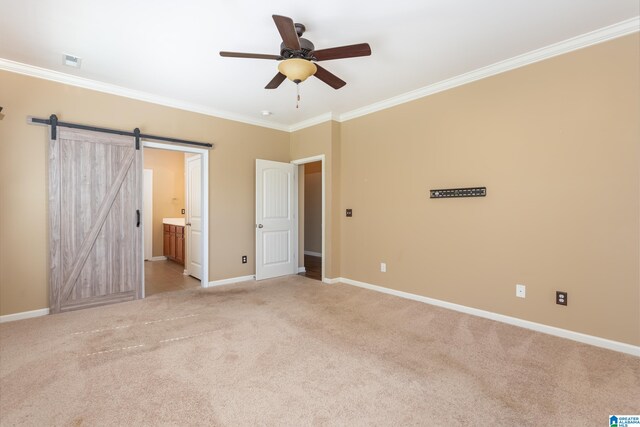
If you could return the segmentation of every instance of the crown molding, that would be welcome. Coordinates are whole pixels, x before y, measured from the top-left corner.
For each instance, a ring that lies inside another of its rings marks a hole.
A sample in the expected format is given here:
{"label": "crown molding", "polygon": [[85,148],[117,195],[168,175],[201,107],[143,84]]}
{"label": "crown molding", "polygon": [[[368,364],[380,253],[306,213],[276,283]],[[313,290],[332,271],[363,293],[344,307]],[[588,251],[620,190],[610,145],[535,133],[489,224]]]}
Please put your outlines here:
{"label": "crown molding", "polygon": [[152,94],[119,86],[47,69],[6,59],[0,57],[0,70],[7,71],[78,87],[160,105],[219,118],[273,129],[288,132],[290,127],[287,125],[254,119],[244,116],[217,110],[202,105],[190,103],[175,99]]}
{"label": "crown molding", "polygon": [[640,31],[640,17],[635,17],[630,19],[523,54],[467,73],[350,111],[340,114],[330,112],[290,125],[261,120],[213,109],[209,107],[118,86],[0,58],[0,69],[16,73],[101,92],[219,118],[287,132],[293,132],[331,120],[343,122],[405,103],[492,76],[560,55]]}
{"label": "crown molding", "polygon": [[567,53],[640,31],[640,17],[635,17],[624,21],[529,52],[449,79],[369,105],[338,115],[338,121],[343,122],[434,94],[492,76]]}
{"label": "crown molding", "polygon": [[329,121],[333,120],[337,121],[337,117],[332,113],[328,112],[306,120],[297,123],[292,125],[288,128],[289,132],[293,132],[309,127]]}

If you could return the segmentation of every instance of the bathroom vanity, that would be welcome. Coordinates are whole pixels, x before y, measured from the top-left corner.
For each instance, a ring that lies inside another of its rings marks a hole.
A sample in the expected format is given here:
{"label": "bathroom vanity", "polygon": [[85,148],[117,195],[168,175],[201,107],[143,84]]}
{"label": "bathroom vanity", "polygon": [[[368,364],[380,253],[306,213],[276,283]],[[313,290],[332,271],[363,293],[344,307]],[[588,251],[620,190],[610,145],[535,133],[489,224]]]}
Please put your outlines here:
{"label": "bathroom vanity", "polygon": [[185,218],[163,218],[163,255],[172,260],[180,264],[184,265],[185,261],[185,236],[184,232],[185,226]]}

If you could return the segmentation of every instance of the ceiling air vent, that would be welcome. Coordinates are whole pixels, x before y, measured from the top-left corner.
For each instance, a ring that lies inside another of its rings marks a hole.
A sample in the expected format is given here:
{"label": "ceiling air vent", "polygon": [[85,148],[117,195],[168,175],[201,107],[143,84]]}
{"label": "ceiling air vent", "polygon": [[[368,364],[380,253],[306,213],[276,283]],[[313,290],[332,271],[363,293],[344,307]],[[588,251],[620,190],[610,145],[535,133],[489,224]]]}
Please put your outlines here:
{"label": "ceiling air vent", "polygon": [[76,68],[80,68],[81,60],[81,58],[79,57],[67,54],[63,54],[63,63],[64,65]]}

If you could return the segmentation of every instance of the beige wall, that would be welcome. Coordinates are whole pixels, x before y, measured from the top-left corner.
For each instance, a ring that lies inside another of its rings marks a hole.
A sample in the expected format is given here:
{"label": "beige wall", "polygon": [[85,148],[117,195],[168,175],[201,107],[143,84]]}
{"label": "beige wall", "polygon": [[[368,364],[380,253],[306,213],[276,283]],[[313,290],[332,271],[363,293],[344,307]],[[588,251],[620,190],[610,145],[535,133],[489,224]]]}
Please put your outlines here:
{"label": "beige wall", "polygon": [[[325,178],[326,182],[325,209],[325,249],[326,257],[323,261],[325,265],[325,277],[330,278],[340,277],[340,250],[339,246],[340,236],[340,226],[337,215],[340,208],[340,146],[340,128],[338,123],[332,121],[323,123],[291,133],[290,154],[291,161],[324,154],[325,158]],[[303,246],[299,246],[299,256],[303,257]]]}
{"label": "beige wall", "polygon": [[[636,345],[640,344],[639,211],[640,177],[639,38],[636,34],[568,54],[343,123],[342,128],[342,206],[354,210],[353,218],[342,218],[342,276],[382,286]],[[429,189],[486,185],[487,198],[429,200]],[[568,291],[568,307],[554,304],[555,290]],[[515,298],[515,283],[527,285],[526,299]],[[379,262],[387,262],[387,273],[380,273]]]}
{"label": "beige wall", "polygon": [[304,165],[304,240],[304,251],[309,251],[317,253],[322,253],[322,185],[321,162],[315,162]]}
{"label": "beige wall", "polygon": [[[210,166],[210,280],[254,274],[254,159],[286,161],[322,154],[326,155],[326,278],[344,277],[632,344],[640,345],[640,122],[639,93],[640,37],[634,34],[342,123],[328,122],[288,134],[0,71],[0,92],[6,117],[0,123],[0,315],[47,307],[46,128],[25,124],[26,115],[45,117],[54,112],[65,120],[116,128],[139,128],[153,133],[215,143]],[[427,195],[430,188],[474,186],[488,186],[487,198],[430,200]],[[554,290],[569,291],[568,307],[554,305]],[[515,283],[527,285],[527,299],[515,298]],[[353,208],[354,218],[344,218],[344,208]],[[387,262],[388,273],[379,272],[379,262]],[[241,255],[249,255],[249,264],[241,264]]]}
{"label": "beige wall", "polygon": [[163,256],[163,218],[184,218],[181,210],[185,208],[185,181],[184,177],[185,153],[158,149],[144,148],[144,168],[153,170],[153,256]]}
{"label": "beige wall", "polygon": [[[46,183],[47,147],[47,132],[45,127],[26,124],[26,116],[48,117],[52,113],[67,121],[121,129],[132,129],[136,127],[153,134],[216,143],[210,154],[210,244],[209,259],[211,280],[254,274],[255,204],[255,158],[288,162],[290,137],[288,133],[216,118],[11,73],[0,71],[0,94],[4,117],[0,125],[0,315],[39,309],[48,307],[47,274],[47,188]],[[241,264],[241,255],[249,255],[249,264]]]}

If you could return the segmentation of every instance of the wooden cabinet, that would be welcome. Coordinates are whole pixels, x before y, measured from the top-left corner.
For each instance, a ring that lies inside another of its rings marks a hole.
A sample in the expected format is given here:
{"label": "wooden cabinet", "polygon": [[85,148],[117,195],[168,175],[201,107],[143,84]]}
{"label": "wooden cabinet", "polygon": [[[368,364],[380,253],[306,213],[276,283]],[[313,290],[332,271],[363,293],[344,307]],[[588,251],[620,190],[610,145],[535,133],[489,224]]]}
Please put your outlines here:
{"label": "wooden cabinet", "polygon": [[183,265],[184,265],[185,241],[184,236],[184,227],[175,225],[163,224],[163,248],[164,256]]}
{"label": "wooden cabinet", "polygon": [[175,245],[176,249],[176,253],[175,260],[184,265],[185,261],[184,257],[185,247],[184,231],[184,227],[178,227],[180,232],[176,231]]}
{"label": "wooden cabinet", "polygon": [[163,254],[164,256],[169,258],[171,255],[170,248],[171,242],[171,238],[169,230],[169,225],[165,224],[163,224]]}

